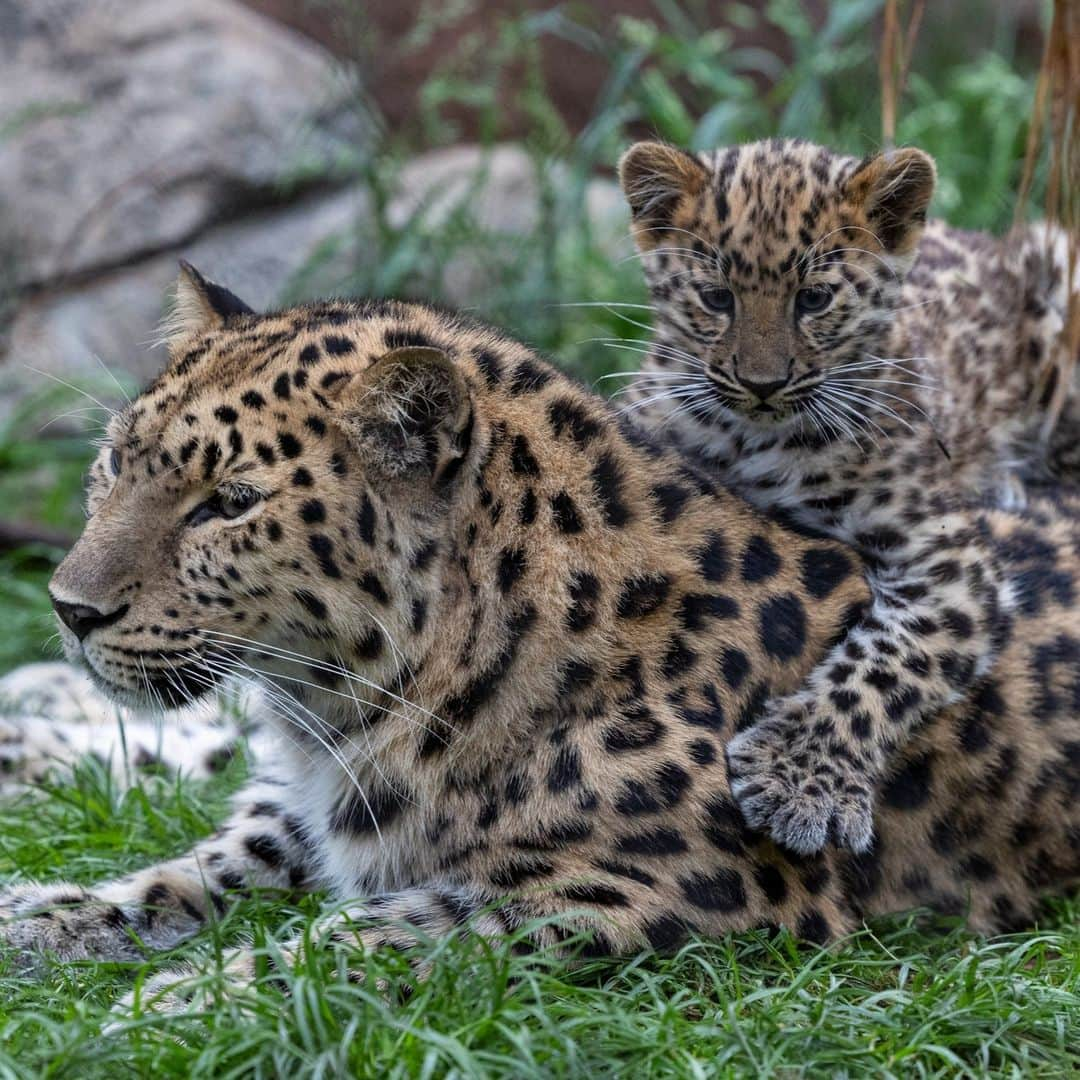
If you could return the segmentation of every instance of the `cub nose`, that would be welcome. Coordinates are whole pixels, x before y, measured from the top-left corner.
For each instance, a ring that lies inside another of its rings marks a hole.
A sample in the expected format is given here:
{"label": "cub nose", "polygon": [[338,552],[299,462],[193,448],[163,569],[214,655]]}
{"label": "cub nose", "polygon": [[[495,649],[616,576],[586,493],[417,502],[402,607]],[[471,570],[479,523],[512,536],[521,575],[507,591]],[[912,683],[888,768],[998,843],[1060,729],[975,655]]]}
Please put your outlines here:
{"label": "cub nose", "polygon": [[104,612],[92,606],[72,603],[60,600],[54,596],[50,596],[55,612],[64,623],[82,642],[93,629],[110,626],[123,617],[129,609],[129,604],[124,604],[110,612]]}
{"label": "cub nose", "polygon": [[763,404],[774,393],[785,386],[788,381],[787,377],[771,381],[756,381],[736,374],[737,381],[746,389],[756,396]]}

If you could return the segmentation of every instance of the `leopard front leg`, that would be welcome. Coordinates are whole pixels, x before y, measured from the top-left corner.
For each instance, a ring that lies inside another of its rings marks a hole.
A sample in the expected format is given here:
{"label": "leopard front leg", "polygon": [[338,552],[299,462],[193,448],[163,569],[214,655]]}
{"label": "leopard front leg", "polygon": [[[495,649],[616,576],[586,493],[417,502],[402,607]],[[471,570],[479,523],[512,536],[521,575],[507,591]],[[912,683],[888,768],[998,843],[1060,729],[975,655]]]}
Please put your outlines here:
{"label": "leopard front leg", "polygon": [[[582,951],[607,955],[620,950],[640,949],[647,941],[626,910],[612,909],[590,916],[581,903],[551,895],[507,900],[488,890],[445,884],[415,887],[347,905],[320,920],[308,934],[259,953],[240,949],[225,959],[221,972],[225,983],[208,978],[193,965],[156,975],[120,1001],[116,1011],[129,1015],[132,1010],[173,1013],[202,1008],[213,993],[224,992],[239,1000],[260,980],[260,969],[266,981],[287,986],[289,970],[296,966],[306,949],[345,951],[348,978],[352,982],[363,982],[367,976],[364,958],[384,949],[406,958],[417,980],[424,980],[432,970],[426,943],[439,941],[456,932],[496,940],[512,935],[515,953],[525,948],[558,947],[569,933],[583,933],[587,942]],[[385,992],[390,988],[379,980],[375,988]]]}
{"label": "leopard front leg", "polygon": [[992,664],[1007,625],[1012,596],[997,571],[992,553],[977,542],[942,553],[939,542],[933,549],[919,551],[910,563],[879,572],[870,580],[874,598],[870,611],[829,654],[795,695],[768,703],[763,719],[734,737],[726,748],[731,789],[749,825],[769,832],[777,842],[799,853],[815,853],[831,840],[856,852],[865,851],[872,845],[874,792],[892,756],[933,713],[960,698]]}
{"label": "leopard front leg", "polygon": [[91,959],[121,961],[142,959],[147,953],[171,948],[223,914],[238,891],[259,887],[295,891],[306,888],[313,873],[311,850],[284,805],[284,788],[274,775],[263,775],[237,794],[232,815],[217,833],[196,845],[188,854],[117,879],[87,888],[65,882],[47,884],[25,883],[0,893],[0,942],[14,951],[18,968],[27,973],[39,971],[48,956],[64,961]]}

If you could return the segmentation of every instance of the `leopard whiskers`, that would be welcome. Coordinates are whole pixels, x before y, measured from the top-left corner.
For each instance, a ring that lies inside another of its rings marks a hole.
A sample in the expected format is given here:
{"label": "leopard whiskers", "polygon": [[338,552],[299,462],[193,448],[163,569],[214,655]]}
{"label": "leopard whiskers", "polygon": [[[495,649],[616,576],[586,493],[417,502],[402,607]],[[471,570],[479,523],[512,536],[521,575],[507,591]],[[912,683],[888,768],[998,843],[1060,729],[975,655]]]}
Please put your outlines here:
{"label": "leopard whiskers", "polygon": [[104,433],[108,421],[96,420],[92,419],[92,414],[104,411],[100,406],[87,406],[58,414],[47,421],[37,430],[39,434],[55,423],[67,418],[78,418],[99,428]]}
{"label": "leopard whiskers", "polygon": [[826,442],[831,440],[830,430],[833,438],[837,433],[831,426],[827,427],[816,403],[811,399],[797,400],[793,405],[793,411],[799,415],[805,417],[813,426],[818,435]]}
{"label": "leopard whiskers", "polygon": [[667,247],[658,247],[652,249],[632,253],[619,260],[617,265],[622,265],[629,261],[642,260],[655,256],[666,255],[678,255],[690,260],[710,266],[715,264],[715,257],[704,255],[689,248]]}
{"label": "leopard whiskers", "polygon": [[[883,358],[871,353],[866,353],[860,359],[844,365],[838,365],[833,371],[862,366],[878,366],[876,365],[903,367],[908,364],[923,361],[928,361],[930,357],[920,356],[898,358]],[[919,377],[926,377],[921,372]],[[912,374],[917,374],[913,370]]]}
{"label": "leopard whiskers", "polygon": [[647,341],[610,337],[596,337],[583,341],[578,344],[599,343],[609,347],[620,347],[643,354],[655,354],[671,359],[676,359],[696,367],[704,367],[704,362],[700,357],[667,342],[661,340]]}
{"label": "leopard whiskers", "polygon": [[817,408],[812,400],[802,403],[796,403],[795,407],[795,411],[807,418],[811,423],[821,439],[826,442],[830,441],[826,430],[821,421]]}
{"label": "leopard whiskers", "polygon": [[862,421],[860,417],[848,413],[846,409],[840,409],[839,403],[828,400],[823,396],[819,396],[814,401],[815,406],[825,421],[827,421],[837,435],[851,441],[858,441],[858,428],[862,427]]}
{"label": "leopard whiskers", "polygon": [[[892,385],[896,381],[872,379],[861,380],[855,379],[840,380],[826,379],[826,385],[842,387],[848,394],[869,394],[905,405],[914,410],[932,423],[932,418],[920,405],[905,397],[880,389],[881,385]],[[898,383],[902,385],[912,385],[905,383]]]}
{"label": "leopard whiskers", "polygon": [[659,339],[649,343],[647,351],[670,358],[683,360],[697,367],[704,368],[705,364],[702,358],[667,341]]}
{"label": "leopard whiskers", "polygon": [[680,363],[687,367],[701,367],[703,363],[687,354],[676,352],[661,351],[654,346],[632,345],[622,340],[606,339],[594,339],[604,347],[623,350],[647,356],[654,354],[670,361]]}
{"label": "leopard whiskers", "polygon": [[[416,687],[417,683],[415,672],[404,652],[385,623],[364,603],[357,601],[364,613],[376,626],[386,639],[390,647],[391,652],[399,671],[404,670],[408,676],[411,686]],[[342,667],[345,667],[344,658],[338,653],[338,659]]]}
{"label": "leopard whiskers", "polygon": [[551,306],[563,308],[567,307],[598,308],[610,309],[615,308],[625,308],[652,311],[656,310],[655,305],[612,301],[596,301],[582,302],[562,302]]}
{"label": "leopard whiskers", "polygon": [[[372,743],[371,734],[371,728],[364,715],[361,701],[352,690],[352,683],[347,683],[354,701],[357,715],[366,745],[366,757],[387,789],[393,792],[401,801],[415,803],[415,799],[411,796],[407,790],[400,789],[393,784],[387,776],[380,765]],[[338,732],[339,736],[345,737],[351,747],[357,748],[355,742],[343,733]],[[344,665],[344,658],[338,653],[338,660]]]}
{"label": "leopard whiskers", "polygon": [[102,370],[113,382],[128,405],[132,404],[132,399],[120,381],[115,374],[105,363],[99,355],[95,353],[90,354]]}
{"label": "leopard whiskers", "polygon": [[[895,279],[899,279],[896,272],[883,257],[875,253],[859,247],[845,247],[841,248],[835,248],[817,258],[807,266],[807,272],[827,263],[837,264],[828,257],[834,254],[855,253],[864,254],[878,261]],[[843,265],[856,265],[854,264],[844,263]]]}
{"label": "leopard whiskers", "polygon": [[[279,686],[267,687],[259,680],[267,695],[268,704],[274,713],[283,719],[294,724],[313,738],[328,754],[335,763],[340,766],[345,777],[358,794],[365,807],[372,822],[374,831],[380,845],[384,843],[377,817],[359,780],[352,765],[345,757],[340,748],[329,740],[293,709],[298,709],[322,723],[320,718],[292,695]],[[242,670],[256,671],[242,661],[237,661]]]}
{"label": "leopard whiskers", "polygon": [[660,381],[674,379],[683,379],[687,378],[687,373],[679,371],[644,371],[640,369],[628,369],[614,372],[598,377],[593,385],[615,378],[634,379],[654,379]]}
{"label": "leopard whiskers", "polygon": [[[841,260],[831,260],[829,261],[822,261],[817,264],[806,269],[806,274],[816,273],[823,269],[827,269],[835,267],[846,267],[852,270],[857,271],[865,275],[872,281],[875,281],[874,275],[869,269],[852,262]],[[844,283],[854,290],[854,283],[845,278]]]}
{"label": "leopard whiskers", "polygon": [[656,379],[649,377],[649,373],[645,373],[645,377],[633,379],[630,383],[617,390],[609,397],[613,401],[621,397],[659,391],[679,389],[690,381],[699,380],[701,376],[696,376],[681,372],[664,373],[665,379]]}
{"label": "leopard whiskers", "polygon": [[683,387],[676,390],[666,391],[650,395],[627,403],[616,410],[616,416],[620,417],[634,414],[660,402],[681,402],[703,392],[702,388],[692,387]]}
{"label": "leopard whiskers", "polygon": [[[653,233],[657,232],[682,234],[701,244],[715,255],[719,253],[719,248],[709,240],[690,230],[678,227],[668,226],[656,226],[638,229],[637,234]],[[626,241],[632,241],[633,237],[626,237]]]}
{"label": "leopard whiskers", "polygon": [[[859,431],[865,429],[869,435],[869,423],[873,423],[863,414],[854,409],[843,399],[831,392],[827,386],[818,386],[814,395],[814,400],[838,419],[843,422],[845,433],[852,438],[856,438]],[[882,435],[886,434],[881,430]]]}
{"label": "leopard whiskers", "polygon": [[659,427],[663,428],[679,417],[696,409],[709,408],[715,413],[720,413],[712,391],[711,385],[708,389],[698,390],[696,395],[688,395],[687,400],[681,405],[669,411],[660,422]]}
{"label": "leopard whiskers", "polygon": [[[878,235],[868,228],[854,225],[843,225],[828,231],[812,243],[803,256],[802,262],[805,263],[815,257],[818,248],[831,236],[844,231],[858,231],[866,233],[878,243],[884,251],[886,246]],[[865,250],[860,248],[855,250]]]}
{"label": "leopard whiskers", "polygon": [[[285,674],[279,671],[256,667],[248,661],[235,657],[235,662],[251,673],[263,676],[267,679],[283,681],[310,688],[333,697],[357,701],[355,693],[345,693],[299,677]],[[366,699],[358,699],[371,708],[402,719],[408,720],[411,718]],[[271,654],[270,659],[282,659]],[[346,679],[347,684],[353,681]],[[231,655],[230,662],[234,659]]]}
{"label": "leopard whiskers", "polygon": [[117,414],[117,410],[108,407],[86,390],[51,373],[27,364],[23,366],[28,370],[53,381],[87,398],[92,404],[112,418]]}
{"label": "leopard whiskers", "polygon": [[[224,670],[220,676],[208,668],[206,671],[194,670],[189,670],[188,674],[192,680],[200,683],[209,690],[213,690],[218,687],[222,678],[227,677],[238,677],[238,673],[231,671],[226,676]],[[313,756],[291,733],[287,727],[278,729],[278,733],[284,738],[300,753],[310,762],[314,762]],[[263,693],[267,703],[269,702],[269,695],[267,688],[263,687]],[[275,715],[281,715],[275,710],[271,709]]]}
{"label": "leopard whiskers", "polygon": [[[866,354],[869,359],[886,365],[890,364],[900,366],[915,362],[929,362],[932,358],[925,356],[920,356],[901,358],[883,358],[873,354]],[[919,375],[924,378],[930,378],[924,374]],[[915,374],[915,372],[910,373]]]}
{"label": "leopard whiskers", "polygon": [[915,429],[912,424],[889,406],[870,397],[850,390],[828,386],[823,389],[833,404],[837,405],[846,402],[848,409],[869,423],[873,424],[884,435],[891,440],[890,436],[867,416],[858,412],[856,406],[876,411],[897,421],[914,434]]}
{"label": "leopard whiskers", "polygon": [[833,395],[826,393],[817,399],[818,406],[828,415],[834,418],[844,433],[851,441],[858,442],[860,431],[865,433],[877,450],[881,449],[871,428],[888,441],[892,438],[871,418],[853,408],[851,404],[837,398]]}
{"label": "leopard whiskers", "polygon": [[[204,628],[202,634],[222,639],[225,648],[241,648],[263,654],[270,659],[300,664],[312,669],[326,672],[380,693],[410,710],[415,710],[450,731],[456,732],[457,728],[424,706],[397,694],[348,668],[276,646],[272,646],[241,636]],[[413,718],[370,702],[364,702],[386,713],[416,724],[426,731],[431,730]],[[332,696],[349,697],[338,691],[309,682],[304,683]],[[294,682],[305,682],[288,676],[280,676]]]}
{"label": "leopard whiskers", "polygon": [[885,385],[914,387],[921,390],[923,385],[918,382],[908,380],[887,378],[872,378],[827,379],[831,384],[864,387],[872,387]]}

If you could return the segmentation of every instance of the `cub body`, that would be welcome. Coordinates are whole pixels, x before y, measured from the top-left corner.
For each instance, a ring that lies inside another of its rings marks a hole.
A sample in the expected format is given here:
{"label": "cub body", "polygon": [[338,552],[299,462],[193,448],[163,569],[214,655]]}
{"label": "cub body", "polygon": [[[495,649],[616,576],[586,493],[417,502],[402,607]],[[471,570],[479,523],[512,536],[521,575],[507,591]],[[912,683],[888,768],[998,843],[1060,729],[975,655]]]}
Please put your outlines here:
{"label": "cub body", "polygon": [[697,156],[658,143],[637,144],[622,158],[621,174],[654,303],[657,334],[638,381],[646,415],[699,457],[704,468],[755,503],[855,546],[869,563],[873,605],[794,696],[770,703],[762,720],[728,746],[734,791],[750,822],[799,852],[819,851],[830,837],[858,852],[873,844],[873,795],[897,750],[916,737],[933,713],[962,698],[992,668],[1016,610],[1015,584],[995,549],[984,508],[1020,495],[1016,472],[1036,458],[1038,390],[1053,388],[1047,377],[1068,294],[1058,252],[1047,253],[1037,228],[1010,245],[924,222],[936,178],[932,160],[919,150],[901,149],[859,161],[804,142],[774,140]]}

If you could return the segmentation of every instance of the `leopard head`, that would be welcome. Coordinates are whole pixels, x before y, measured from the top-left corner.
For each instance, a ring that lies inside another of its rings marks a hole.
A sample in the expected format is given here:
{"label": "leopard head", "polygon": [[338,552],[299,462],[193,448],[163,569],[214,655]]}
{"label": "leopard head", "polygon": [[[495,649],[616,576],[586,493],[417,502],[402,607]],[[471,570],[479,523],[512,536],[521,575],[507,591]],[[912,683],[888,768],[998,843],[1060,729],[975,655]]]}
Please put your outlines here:
{"label": "leopard head", "polygon": [[444,351],[411,343],[397,328],[409,321],[410,305],[330,304],[259,316],[229,292],[185,265],[177,289],[176,313],[168,330],[169,365],[150,387],[111,420],[103,445],[90,470],[85,531],[51,578],[50,591],[68,658],[86,666],[99,686],[118,701],[138,706],[175,706],[200,696],[234,671],[258,672],[291,687],[290,692],[354,693],[357,683],[342,684],[342,672],[359,672],[373,687],[388,686],[422,654],[432,631],[426,610],[437,587],[436,553],[450,521],[462,463],[480,438],[467,381]]}
{"label": "leopard head", "polygon": [[933,159],[913,147],[888,151],[860,161],[801,141],[772,140],[695,156],[659,142],[638,143],[625,153],[618,168],[654,304],[657,336],[656,362],[681,373],[703,392],[694,401],[706,414],[731,413],[758,425],[773,426],[811,415],[827,383],[838,389],[857,372],[859,381],[882,368],[872,362],[881,358],[905,274],[912,263],[936,180]]}

